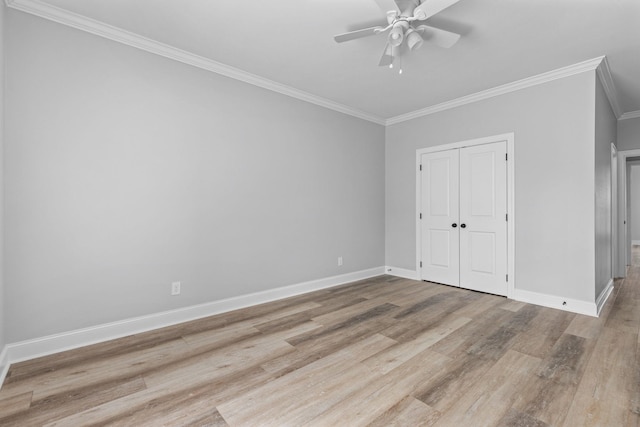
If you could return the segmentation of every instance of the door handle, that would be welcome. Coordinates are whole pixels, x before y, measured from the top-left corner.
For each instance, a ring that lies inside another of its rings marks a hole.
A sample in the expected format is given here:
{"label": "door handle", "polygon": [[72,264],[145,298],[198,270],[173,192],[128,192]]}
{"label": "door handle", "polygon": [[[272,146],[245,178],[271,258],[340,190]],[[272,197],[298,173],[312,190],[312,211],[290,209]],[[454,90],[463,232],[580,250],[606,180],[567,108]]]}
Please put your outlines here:
{"label": "door handle", "polygon": [[457,226],[457,223],[453,223],[452,226],[454,228],[458,227]]}
{"label": "door handle", "polygon": [[466,228],[466,223],[465,225],[464,223],[459,226],[462,228]]}

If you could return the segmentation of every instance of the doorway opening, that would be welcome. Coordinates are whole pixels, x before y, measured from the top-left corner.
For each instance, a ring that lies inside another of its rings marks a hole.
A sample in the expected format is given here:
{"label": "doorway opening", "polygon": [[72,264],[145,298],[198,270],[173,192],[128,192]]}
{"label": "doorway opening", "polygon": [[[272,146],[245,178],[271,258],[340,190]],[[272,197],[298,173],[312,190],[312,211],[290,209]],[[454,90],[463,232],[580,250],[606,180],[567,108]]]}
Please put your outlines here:
{"label": "doorway opening", "polygon": [[616,237],[617,243],[614,251],[617,255],[614,266],[614,277],[620,278],[626,277],[627,267],[631,265],[633,260],[632,251],[634,243],[640,245],[640,149],[617,151],[617,224]]}

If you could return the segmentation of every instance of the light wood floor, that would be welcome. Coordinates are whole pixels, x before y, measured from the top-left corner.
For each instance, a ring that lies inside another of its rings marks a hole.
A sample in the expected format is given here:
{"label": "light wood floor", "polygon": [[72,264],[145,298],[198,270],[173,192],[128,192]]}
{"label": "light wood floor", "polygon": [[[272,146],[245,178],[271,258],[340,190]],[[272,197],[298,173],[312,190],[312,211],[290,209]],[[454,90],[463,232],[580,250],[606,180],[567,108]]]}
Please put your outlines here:
{"label": "light wood floor", "polygon": [[592,318],[459,289],[386,276],[188,323],[23,363],[13,365],[0,393],[0,426],[56,425],[197,426],[364,426],[640,426],[640,266],[631,268],[629,277],[617,285],[600,318]]}

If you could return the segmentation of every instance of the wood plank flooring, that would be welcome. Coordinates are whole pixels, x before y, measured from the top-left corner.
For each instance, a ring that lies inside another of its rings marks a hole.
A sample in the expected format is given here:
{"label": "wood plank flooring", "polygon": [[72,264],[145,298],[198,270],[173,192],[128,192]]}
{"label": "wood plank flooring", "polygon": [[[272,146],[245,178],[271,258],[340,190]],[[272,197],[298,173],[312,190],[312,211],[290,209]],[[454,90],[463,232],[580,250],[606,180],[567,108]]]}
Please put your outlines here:
{"label": "wood plank flooring", "polygon": [[[640,266],[632,266],[627,279],[618,282],[600,318],[592,318],[450,287],[384,276],[149,332],[13,365],[0,392],[0,426],[305,426],[640,426]],[[640,264],[640,247],[634,252]]]}

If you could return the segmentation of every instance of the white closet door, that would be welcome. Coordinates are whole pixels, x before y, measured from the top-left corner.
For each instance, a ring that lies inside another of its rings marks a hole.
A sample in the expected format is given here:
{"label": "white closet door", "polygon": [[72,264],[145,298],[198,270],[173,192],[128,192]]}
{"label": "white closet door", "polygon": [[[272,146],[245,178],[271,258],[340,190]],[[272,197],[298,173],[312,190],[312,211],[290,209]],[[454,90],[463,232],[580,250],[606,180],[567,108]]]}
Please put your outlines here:
{"label": "white closet door", "polygon": [[422,155],[421,194],[421,205],[422,218],[421,227],[422,279],[445,284],[459,286],[459,229],[458,225],[459,177],[459,149],[440,152],[430,153]]}
{"label": "white closet door", "polygon": [[460,149],[460,287],[501,295],[507,295],[507,217],[507,186],[506,141],[469,147]]}

